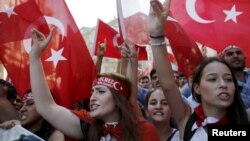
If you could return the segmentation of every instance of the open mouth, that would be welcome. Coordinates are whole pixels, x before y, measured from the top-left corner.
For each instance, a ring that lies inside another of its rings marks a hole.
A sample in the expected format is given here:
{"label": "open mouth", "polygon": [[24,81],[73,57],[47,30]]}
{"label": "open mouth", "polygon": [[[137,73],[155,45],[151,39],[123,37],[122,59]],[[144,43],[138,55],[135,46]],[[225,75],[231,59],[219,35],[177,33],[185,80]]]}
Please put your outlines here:
{"label": "open mouth", "polygon": [[27,116],[25,115],[21,115],[20,120],[23,121],[21,120],[26,120],[27,118]]}
{"label": "open mouth", "polygon": [[221,100],[229,100],[230,99],[230,95],[227,93],[221,93],[218,95]]}
{"label": "open mouth", "polygon": [[90,111],[93,111],[95,110],[100,106],[96,104],[91,104],[90,107]]}
{"label": "open mouth", "polygon": [[162,112],[154,112],[153,115],[158,115],[163,116],[165,114]]}

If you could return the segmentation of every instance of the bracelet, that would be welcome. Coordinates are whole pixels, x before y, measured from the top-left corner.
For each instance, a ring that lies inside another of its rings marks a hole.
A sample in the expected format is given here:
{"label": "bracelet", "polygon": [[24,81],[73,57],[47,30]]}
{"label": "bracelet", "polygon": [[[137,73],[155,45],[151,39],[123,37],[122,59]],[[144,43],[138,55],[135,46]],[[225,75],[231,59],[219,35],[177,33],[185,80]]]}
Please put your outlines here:
{"label": "bracelet", "polygon": [[159,35],[150,35],[152,34],[148,35],[151,37],[149,38],[157,39],[161,38],[165,38],[165,34]]}
{"label": "bracelet", "polygon": [[151,42],[149,43],[151,47],[157,47],[162,46],[166,46],[166,41],[164,41],[162,42],[153,43]]}

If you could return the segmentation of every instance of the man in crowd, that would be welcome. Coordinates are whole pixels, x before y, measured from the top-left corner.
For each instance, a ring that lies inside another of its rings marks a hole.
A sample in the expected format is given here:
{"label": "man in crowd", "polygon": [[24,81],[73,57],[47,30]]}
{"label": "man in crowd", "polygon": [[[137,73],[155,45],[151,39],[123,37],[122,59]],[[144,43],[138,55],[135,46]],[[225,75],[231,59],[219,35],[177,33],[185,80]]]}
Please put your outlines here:
{"label": "man in crowd", "polygon": [[228,45],[221,53],[221,57],[230,65],[233,70],[236,77],[238,81],[238,84],[241,96],[244,103],[246,107],[247,108],[245,109],[250,108],[250,70],[248,69],[246,69],[246,59],[240,47],[235,45]]}
{"label": "man in crowd", "polygon": [[17,93],[15,87],[13,85],[6,81],[2,79],[0,79],[0,123],[4,122],[5,121],[14,119],[18,119],[18,111],[15,107],[14,105],[14,101],[16,100]]}

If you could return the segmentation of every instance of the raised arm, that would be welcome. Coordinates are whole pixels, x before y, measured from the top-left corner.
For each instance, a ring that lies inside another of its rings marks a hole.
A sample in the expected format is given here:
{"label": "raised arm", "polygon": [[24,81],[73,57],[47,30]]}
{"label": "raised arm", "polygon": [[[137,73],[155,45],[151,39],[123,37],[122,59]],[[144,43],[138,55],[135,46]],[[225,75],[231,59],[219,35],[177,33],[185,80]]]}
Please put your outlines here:
{"label": "raised arm", "polygon": [[97,58],[96,65],[97,73],[99,74],[101,71],[102,62],[106,49],[106,44],[107,46],[106,42],[106,38],[103,43],[100,43],[99,41],[98,46]]}
{"label": "raised arm", "polygon": [[35,103],[36,108],[39,114],[40,114],[51,124],[57,129],[64,133],[64,134],[74,138],[79,138],[79,139],[83,138],[83,137],[80,126],[80,122],[79,118],[72,113],[67,109],[63,107],[56,104],[50,92],[50,90],[47,83],[42,65],[40,58],[40,56],[47,46],[51,40],[54,29],[55,28],[53,28],[47,38],[41,33],[35,29],[32,30],[32,38],[34,43],[31,50],[29,54],[30,64],[30,74],[32,93],[34,97]]}
{"label": "raised arm", "polygon": [[137,53],[134,46],[131,42],[127,41],[124,43],[126,44],[121,47],[121,55],[123,59],[128,61],[127,70],[127,76],[132,83],[132,93],[130,99],[130,103],[133,105],[135,113],[139,121],[140,120],[144,120],[144,118],[141,111],[137,101],[137,88],[138,90],[137,84],[137,80],[138,62]]}
{"label": "raised arm", "polygon": [[166,48],[164,28],[165,24],[164,24],[168,14],[170,5],[170,0],[165,0],[164,4],[162,4],[157,0],[151,0],[150,5],[150,10],[148,22],[148,25],[150,37],[150,42],[153,54],[153,57],[156,64],[156,68],[160,84],[167,99],[170,107],[172,109],[174,118],[175,118],[180,129],[184,128],[186,121],[189,117],[191,113],[191,110],[187,104],[183,102],[180,92],[177,85],[176,85],[171,66],[170,62],[167,56],[167,50]]}
{"label": "raised arm", "polygon": [[124,43],[126,42],[123,43],[118,47],[120,51],[121,55],[121,59],[120,57],[117,67],[117,73],[120,73],[124,75],[125,76],[127,76],[127,70],[128,64],[128,60],[127,56],[123,56],[122,51],[121,53],[123,46],[124,48],[126,44]]}

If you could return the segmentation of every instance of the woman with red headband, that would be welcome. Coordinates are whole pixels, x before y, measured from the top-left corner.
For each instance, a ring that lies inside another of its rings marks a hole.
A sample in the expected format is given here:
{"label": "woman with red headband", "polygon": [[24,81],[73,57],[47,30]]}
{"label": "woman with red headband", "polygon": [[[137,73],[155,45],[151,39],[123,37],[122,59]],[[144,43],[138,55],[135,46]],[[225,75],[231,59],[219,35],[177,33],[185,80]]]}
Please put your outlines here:
{"label": "woman with red headband", "polygon": [[[37,111],[36,108],[33,95],[30,89],[29,91],[26,91],[22,98],[22,105],[19,111],[19,114],[20,120],[10,120],[0,124],[0,128],[7,129],[14,127],[16,125],[22,125],[24,128],[33,133],[42,139],[48,141],[63,141],[65,140],[64,135],[60,132],[54,129],[54,127],[45,120],[44,119]],[[27,137],[28,136],[21,136],[19,140],[21,140]],[[23,131],[24,133],[26,132],[24,131]]]}
{"label": "woman with red headband", "polygon": [[[86,110],[76,111],[71,111],[63,107],[56,104],[52,97],[47,84],[40,59],[40,56],[52,38],[53,28],[47,38],[37,30],[33,29],[32,32],[32,38],[34,43],[32,49],[29,54],[30,62],[30,69],[31,85],[36,105],[37,111],[50,123],[57,129],[64,133],[66,135],[73,138],[94,141],[153,141],[151,140],[158,141],[159,138],[153,125],[148,122],[143,118],[136,101],[136,85],[132,86],[131,82],[122,75],[110,73],[111,74],[101,74],[97,76],[93,83],[92,90],[92,94],[90,98],[90,113]],[[137,61],[135,58],[133,61]]]}

